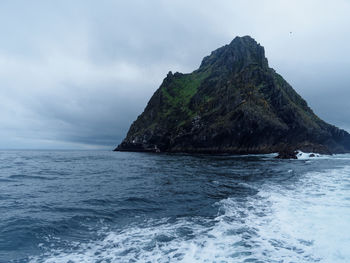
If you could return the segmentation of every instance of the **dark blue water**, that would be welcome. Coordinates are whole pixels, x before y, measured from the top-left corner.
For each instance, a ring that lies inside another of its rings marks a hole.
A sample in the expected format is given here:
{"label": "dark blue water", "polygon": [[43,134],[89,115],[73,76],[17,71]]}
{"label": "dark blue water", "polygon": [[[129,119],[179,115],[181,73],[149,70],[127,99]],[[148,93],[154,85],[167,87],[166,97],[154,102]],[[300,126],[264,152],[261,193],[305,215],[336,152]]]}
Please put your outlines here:
{"label": "dark blue water", "polygon": [[350,262],[350,155],[340,155],[329,157],[307,158],[300,160],[276,160],[272,155],[250,156],[223,156],[122,153],[102,151],[0,151],[0,262],[172,262]]}

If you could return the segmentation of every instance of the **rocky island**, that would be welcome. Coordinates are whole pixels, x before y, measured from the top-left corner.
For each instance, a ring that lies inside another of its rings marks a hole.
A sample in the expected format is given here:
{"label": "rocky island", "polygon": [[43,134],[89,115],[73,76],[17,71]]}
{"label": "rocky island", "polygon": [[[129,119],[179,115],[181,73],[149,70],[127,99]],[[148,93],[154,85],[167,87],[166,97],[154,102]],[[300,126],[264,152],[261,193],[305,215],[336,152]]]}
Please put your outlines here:
{"label": "rocky island", "polygon": [[115,150],[120,151],[173,152],[200,153],[228,153],[237,154],[281,152],[281,158],[293,158],[295,150],[328,154],[350,152],[350,134],[321,120],[308,106],[305,100],[273,69],[269,67],[264,48],[249,36],[235,38],[231,43],[214,51],[208,56],[204,58],[199,68],[191,73],[187,74],[169,72],[161,85],[151,98],[144,111],[131,126],[125,139]]}

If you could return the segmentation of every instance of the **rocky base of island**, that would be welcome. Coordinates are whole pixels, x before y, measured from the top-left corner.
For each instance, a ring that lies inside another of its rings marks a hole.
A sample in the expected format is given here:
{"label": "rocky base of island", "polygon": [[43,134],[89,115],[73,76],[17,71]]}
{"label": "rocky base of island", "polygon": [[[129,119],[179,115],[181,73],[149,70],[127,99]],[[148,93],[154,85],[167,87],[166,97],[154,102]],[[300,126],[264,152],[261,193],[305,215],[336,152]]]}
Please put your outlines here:
{"label": "rocky base of island", "polygon": [[274,146],[264,147],[238,148],[228,147],[214,148],[177,148],[161,151],[156,145],[142,144],[130,144],[126,145],[124,141],[124,144],[119,145],[114,151],[127,152],[140,152],[159,153],[163,152],[168,153],[175,153],[198,154],[262,154],[279,153],[275,158],[282,159],[298,159],[298,154],[301,152],[310,153],[308,157],[315,157],[316,154],[329,155],[333,154],[328,148],[323,145],[317,144],[307,143],[307,142],[299,144],[293,146],[286,144],[279,144]]}

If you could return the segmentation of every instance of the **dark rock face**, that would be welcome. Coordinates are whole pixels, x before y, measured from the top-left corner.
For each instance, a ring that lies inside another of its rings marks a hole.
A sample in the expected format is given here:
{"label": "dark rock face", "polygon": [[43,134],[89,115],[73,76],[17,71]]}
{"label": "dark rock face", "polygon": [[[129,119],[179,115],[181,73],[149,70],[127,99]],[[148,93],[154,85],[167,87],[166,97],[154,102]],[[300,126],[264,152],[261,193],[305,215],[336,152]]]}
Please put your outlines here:
{"label": "dark rock face", "polygon": [[200,153],[265,153],[278,152],[287,148],[292,152],[298,150],[322,153],[341,153],[350,151],[350,135],[345,131],[326,123],[316,116],[307,104],[281,76],[268,66],[268,62],[265,56],[264,48],[249,36],[235,38],[231,43],[212,52],[210,56],[204,58],[199,69],[189,74],[173,73],[169,72],[160,87],[154,94],[148,103],[144,111],[131,126],[125,140],[114,150],[121,151],[177,152]]}
{"label": "dark rock face", "polygon": [[298,159],[297,156],[298,152],[296,150],[292,149],[283,149],[279,151],[278,156],[275,157],[278,159]]}

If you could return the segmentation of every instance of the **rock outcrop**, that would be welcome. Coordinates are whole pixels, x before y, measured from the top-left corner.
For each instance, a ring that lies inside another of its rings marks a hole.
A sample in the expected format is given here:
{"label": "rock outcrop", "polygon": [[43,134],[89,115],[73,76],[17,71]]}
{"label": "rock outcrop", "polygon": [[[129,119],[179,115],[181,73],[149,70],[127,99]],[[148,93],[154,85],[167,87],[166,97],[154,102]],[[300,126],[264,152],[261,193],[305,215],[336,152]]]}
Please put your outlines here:
{"label": "rock outcrop", "polygon": [[161,85],[149,101],[144,111],[131,126],[125,140],[114,150],[125,151],[175,152],[200,153],[233,153],[237,154],[278,152],[282,149],[298,150],[321,153],[341,153],[350,151],[350,136],[347,132],[325,122],[315,115],[306,102],[287,82],[268,65],[268,61],[265,56],[264,48],[249,36],[235,38],[231,43],[212,52],[210,56],[204,58],[199,68],[190,74],[175,73],[169,72]]}

